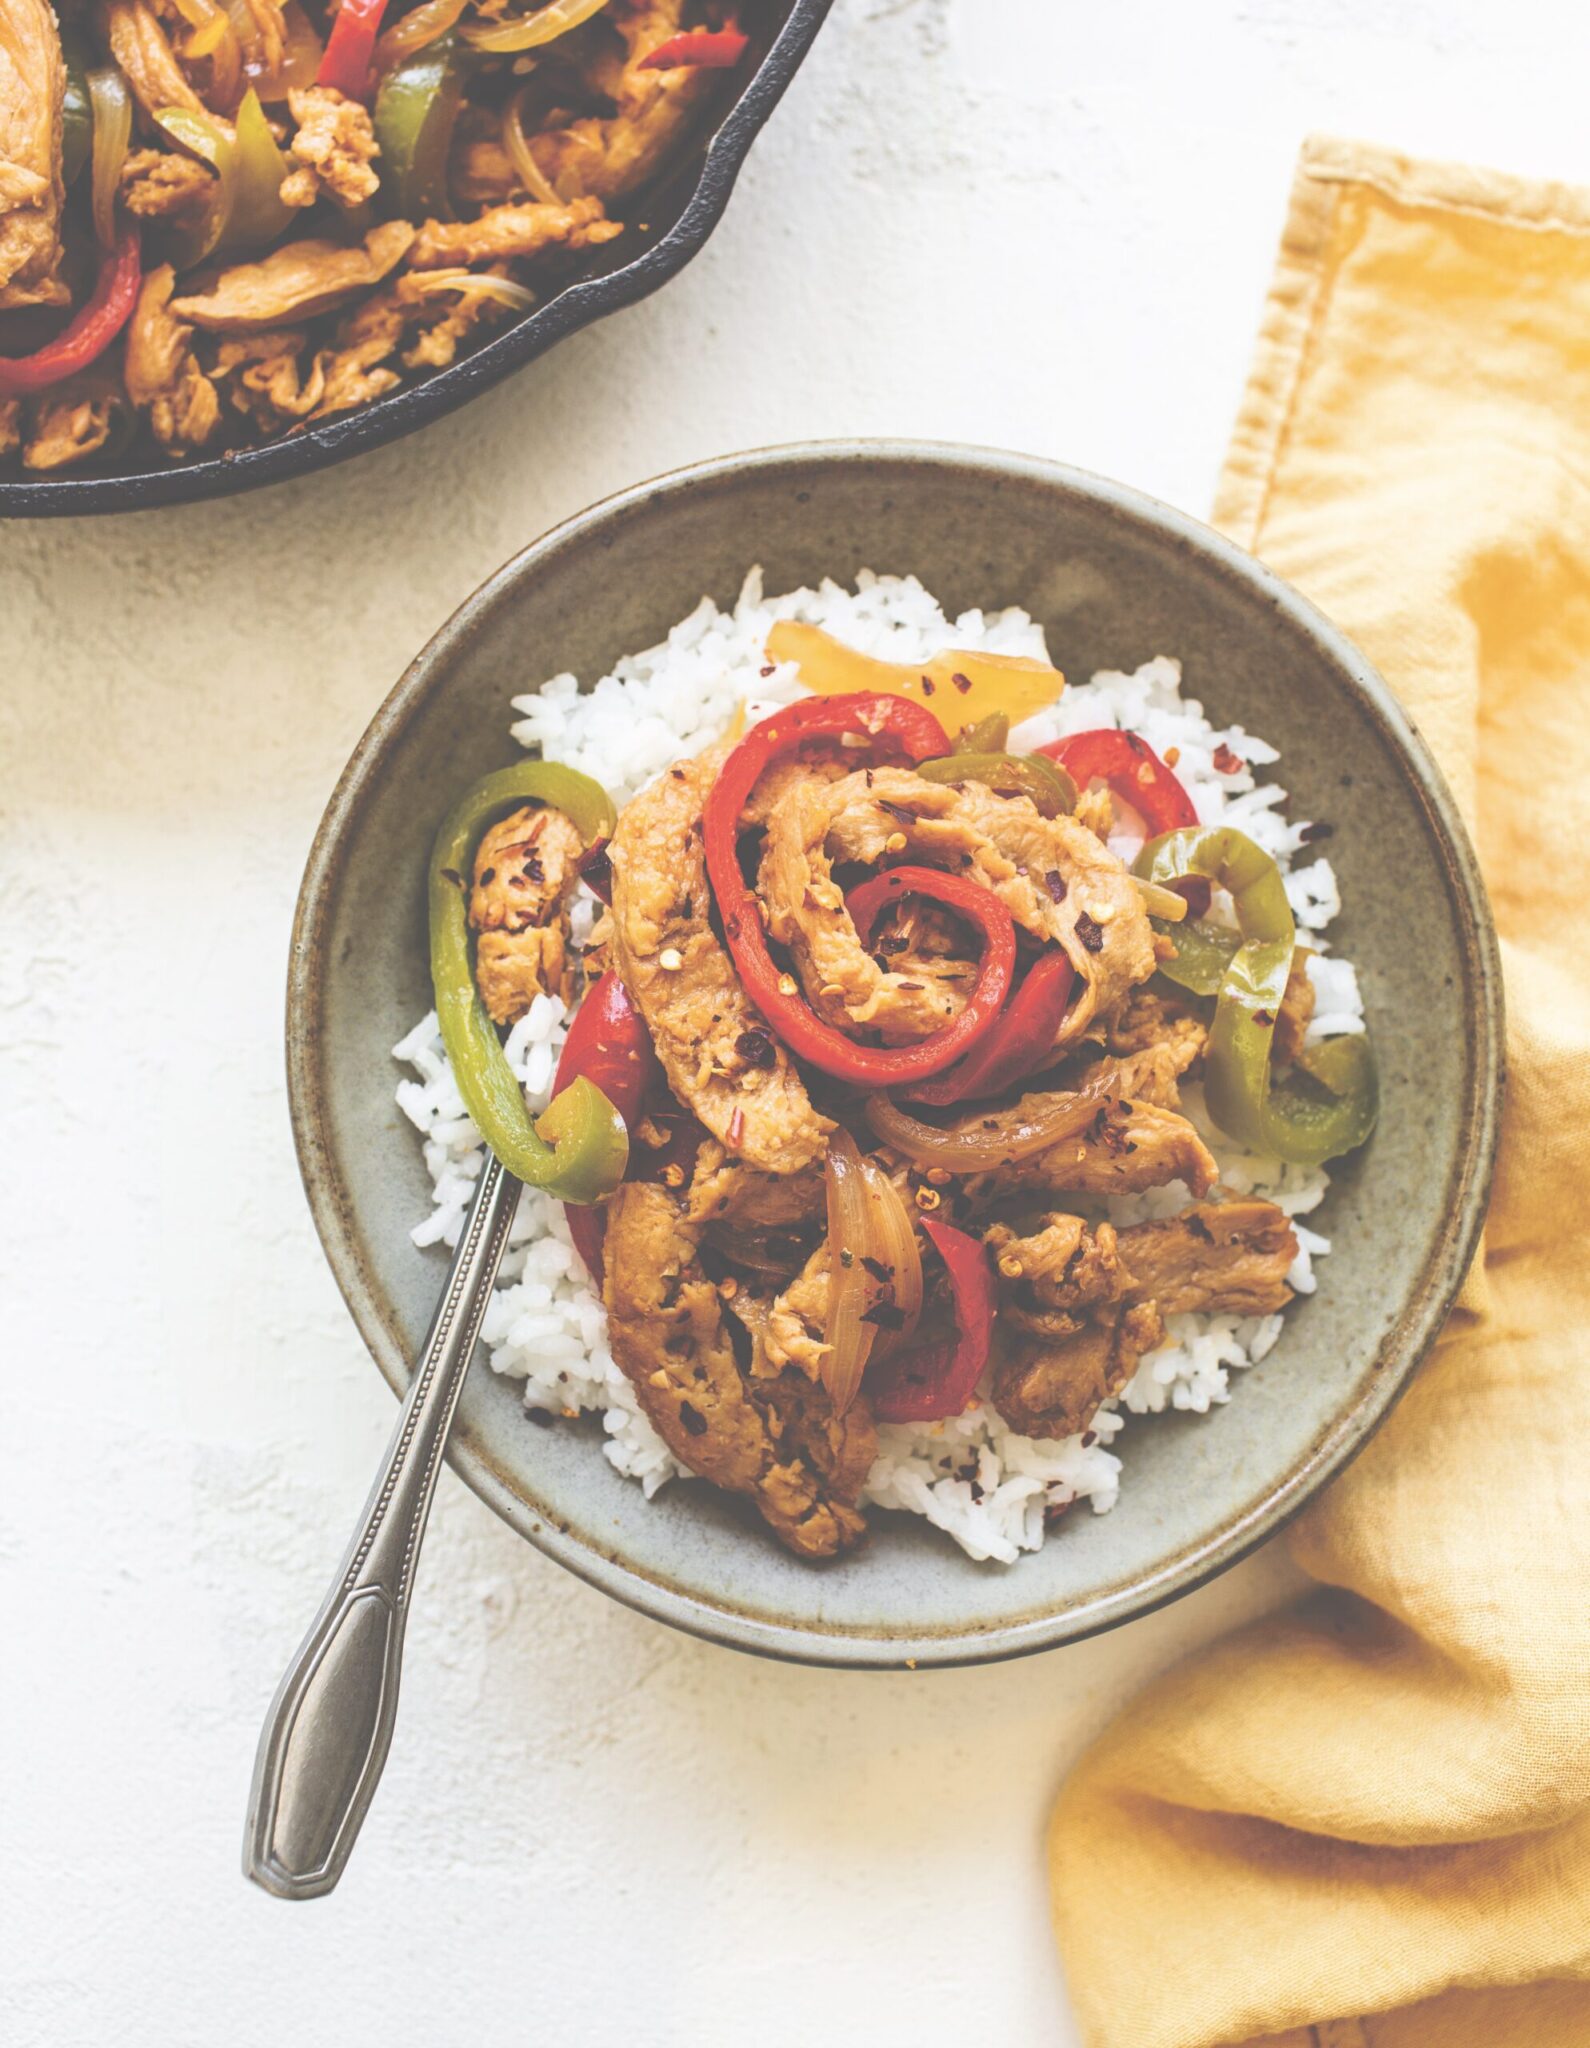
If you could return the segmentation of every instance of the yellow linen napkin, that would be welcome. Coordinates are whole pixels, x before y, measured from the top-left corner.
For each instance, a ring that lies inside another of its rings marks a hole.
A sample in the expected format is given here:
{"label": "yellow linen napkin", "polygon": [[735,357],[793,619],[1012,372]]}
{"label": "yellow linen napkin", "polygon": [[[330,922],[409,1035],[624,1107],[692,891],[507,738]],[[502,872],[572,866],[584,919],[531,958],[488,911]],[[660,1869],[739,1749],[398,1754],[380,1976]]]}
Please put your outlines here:
{"label": "yellow linen napkin", "polygon": [[1195,2048],[1263,2039],[1273,2048],[1567,2048],[1590,2045],[1590,914],[1590,194],[1315,140],[1305,147],[1253,375],[1219,494],[1217,519],[1353,635],[1397,690],[1429,740],[1474,829],[1502,937],[1509,1015],[1509,1101],[1482,1265],[1433,1356],[1373,1444],[1293,1529],[1292,1548],[1320,1589],[1164,1677],[1107,1733],[1063,1789],[1048,1838],[1055,1925],[1090,2048]]}

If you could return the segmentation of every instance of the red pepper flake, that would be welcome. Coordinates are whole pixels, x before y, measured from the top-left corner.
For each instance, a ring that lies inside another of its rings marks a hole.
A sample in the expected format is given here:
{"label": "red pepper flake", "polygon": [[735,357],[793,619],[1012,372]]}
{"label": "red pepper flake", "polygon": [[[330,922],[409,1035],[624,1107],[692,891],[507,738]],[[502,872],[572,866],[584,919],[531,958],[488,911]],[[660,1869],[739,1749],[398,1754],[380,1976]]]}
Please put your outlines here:
{"label": "red pepper flake", "polygon": [[742,1140],[744,1129],[744,1110],[737,1105],[732,1115],[726,1131],[726,1141],[729,1147],[737,1148]]}
{"label": "red pepper flake", "polygon": [[1089,1448],[1098,1441],[1096,1432],[1090,1429],[1082,1432],[1081,1443],[1083,1448]]}
{"label": "red pepper flake", "polygon": [[761,667],[759,671],[760,677],[764,679],[768,678],[774,675],[776,671],[776,664],[768,664]]}
{"label": "red pepper flake", "polygon": [[930,697],[935,694],[936,686],[931,677],[924,674],[921,679],[924,696]]}
{"label": "red pepper flake", "polygon": [[880,1302],[861,1314],[858,1320],[887,1330],[898,1330],[904,1328],[905,1314],[903,1310],[891,1303]]}
{"label": "red pepper flake", "polygon": [[680,1421],[687,1432],[695,1436],[703,1435],[708,1427],[707,1421],[689,1401],[682,1401],[679,1408]]}
{"label": "red pepper flake", "polygon": [[441,871],[444,879],[457,888],[462,889],[466,887],[463,876],[453,869],[448,868]]}
{"label": "red pepper flake", "polygon": [[1304,825],[1299,832],[1300,841],[1306,844],[1333,837],[1336,829],[1333,824],[1322,821],[1315,821]]}
{"label": "red pepper flake", "polygon": [[1223,742],[1216,748],[1213,757],[1213,764],[1217,771],[1226,775],[1234,775],[1242,772],[1246,765],[1242,758],[1227,744]]}
{"label": "red pepper flake", "polygon": [[1104,933],[1099,924],[1086,913],[1082,911],[1077,918],[1075,928],[1078,939],[1085,949],[1095,954],[1101,951],[1104,943]]}
{"label": "red pepper flake", "polygon": [[1276,1021],[1275,1015],[1267,1009],[1258,1009],[1253,1012],[1254,1022],[1266,1029],[1273,1028]]}
{"label": "red pepper flake", "polygon": [[1208,878],[1196,875],[1189,875],[1169,881],[1166,885],[1171,891],[1182,896],[1188,906],[1188,917],[1194,919],[1207,915],[1212,899],[1212,883]]}
{"label": "red pepper flake", "polygon": [[494,867],[488,867],[478,876],[478,886],[487,887],[495,880],[496,871]]}
{"label": "red pepper flake", "polygon": [[1068,891],[1066,882],[1058,870],[1048,870],[1044,878],[1047,889],[1054,903],[1059,904],[1065,901]]}
{"label": "red pepper flake", "polygon": [[771,1069],[777,1066],[777,1051],[771,1036],[764,1030],[757,1027],[751,1027],[739,1034],[735,1042],[735,1051],[746,1064],[754,1068]]}
{"label": "red pepper flake", "polygon": [[970,678],[958,672],[953,674],[951,679],[954,687],[962,694],[968,694],[973,686]]}
{"label": "red pepper flake", "polygon": [[890,1283],[893,1278],[893,1268],[884,1262],[867,1255],[862,1255],[861,1262],[868,1273],[881,1284]]}
{"label": "red pepper flake", "polygon": [[886,799],[875,799],[879,808],[903,824],[914,826],[920,821],[920,814]]}

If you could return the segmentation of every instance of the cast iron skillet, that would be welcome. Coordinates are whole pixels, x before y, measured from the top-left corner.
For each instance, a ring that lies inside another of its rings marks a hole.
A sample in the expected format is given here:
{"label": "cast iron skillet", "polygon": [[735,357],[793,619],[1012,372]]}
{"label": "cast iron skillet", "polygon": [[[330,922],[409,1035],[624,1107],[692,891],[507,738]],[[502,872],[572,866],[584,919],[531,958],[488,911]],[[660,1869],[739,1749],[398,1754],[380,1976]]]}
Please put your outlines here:
{"label": "cast iron skillet", "polygon": [[140,441],[124,465],[96,472],[0,481],[0,516],[18,517],[119,512],[227,495],[317,470],[369,448],[394,441],[467,402],[568,335],[659,288],[703,247],[722,214],[749,148],[803,60],[833,0],[769,0],[750,14],[754,68],[716,127],[641,196],[647,232],[633,224],[625,235],[593,253],[584,270],[526,316],[450,366],[359,409],[259,447],[179,464],[168,463]]}

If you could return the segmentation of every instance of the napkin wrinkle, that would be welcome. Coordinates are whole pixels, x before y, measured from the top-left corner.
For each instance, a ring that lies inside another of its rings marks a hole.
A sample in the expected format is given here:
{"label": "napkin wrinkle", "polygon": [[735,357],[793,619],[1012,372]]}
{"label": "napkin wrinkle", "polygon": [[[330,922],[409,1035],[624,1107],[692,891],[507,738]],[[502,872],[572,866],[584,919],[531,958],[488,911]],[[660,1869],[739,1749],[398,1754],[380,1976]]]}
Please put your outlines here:
{"label": "napkin wrinkle", "polygon": [[[1590,974],[1579,850],[1590,838],[1590,192],[1313,137],[1305,147],[1218,500],[1215,520],[1321,604],[1384,673],[1436,756],[1475,838],[1497,916],[1508,1005],[1509,1091],[1486,1241],[1438,1347],[1373,1442],[1293,1527],[1290,1545],[1317,1590],[1174,1669],[1125,1711],[1064,1787],[1047,1837],[1055,1918],[1081,2027],[1097,2048],[1590,2048],[1590,1373],[1579,1364],[1590,1308]],[[1394,1047],[1396,1018],[1375,1022]]]}

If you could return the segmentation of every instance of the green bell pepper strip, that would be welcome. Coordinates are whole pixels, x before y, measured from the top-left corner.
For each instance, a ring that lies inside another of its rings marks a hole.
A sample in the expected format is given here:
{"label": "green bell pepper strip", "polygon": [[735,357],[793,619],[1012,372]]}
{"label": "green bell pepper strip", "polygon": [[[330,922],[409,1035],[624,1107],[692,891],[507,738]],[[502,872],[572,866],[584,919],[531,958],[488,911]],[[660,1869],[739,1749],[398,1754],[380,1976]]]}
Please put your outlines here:
{"label": "green bell pepper strip", "polygon": [[977,781],[1002,794],[1027,795],[1046,819],[1071,812],[1078,799],[1075,785],[1067,774],[1041,755],[1014,756],[1000,752],[965,751],[917,764],[915,773],[932,782],[951,784],[963,781]]}
{"label": "green bell pepper strip", "polygon": [[230,215],[218,246],[224,251],[259,249],[274,241],[296,216],[298,210],[281,202],[280,189],[291,168],[269,127],[256,88],[250,87],[241,101],[235,119],[235,180]]}
{"label": "green bell pepper strip", "polygon": [[625,1123],[607,1096],[583,1075],[559,1093],[535,1124],[475,985],[467,909],[471,864],[485,830],[528,800],[540,801],[563,811],[588,843],[611,834],[616,821],[613,804],[599,783],[561,764],[527,760],[486,776],[452,806],[436,835],[429,870],[430,958],[441,1033],[465,1107],[491,1149],[514,1176],[569,1202],[593,1202],[607,1197],[622,1179],[629,1154]]}
{"label": "green bell pepper strip", "polygon": [[87,164],[92,148],[92,112],[87,83],[88,61],[82,44],[73,29],[63,28],[60,35],[65,74],[64,97],[62,111],[62,174],[64,184],[70,188]]}
{"label": "green bell pepper strip", "polygon": [[[1218,1127],[1257,1151],[1299,1165],[1314,1166],[1353,1150],[1367,1139],[1378,1117],[1378,1088],[1373,1053],[1366,1036],[1352,1035],[1313,1049],[1299,1063],[1312,1087],[1276,1082],[1272,1075],[1274,1032],[1295,952],[1295,926],[1280,870],[1274,860],[1249,838],[1230,827],[1188,827],[1161,835],[1145,844],[1133,868],[1138,875],[1163,885],[1198,874],[1229,890],[1241,935],[1220,976],[1206,1062],[1206,1101]],[[1206,978],[1216,950],[1205,927],[1199,944],[1189,948],[1186,973]],[[1185,934],[1170,927],[1180,951]]]}
{"label": "green bell pepper strip", "polygon": [[201,220],[194,227],[178,229],[171,235],[168,246],[173,265],[179,273],[198,265],[221,245],[231,222],[238,181],[238,147],[232,130],[208,114],[177,105],[157,110],[154,123],[190,154],[211,166],[217,172],[217,184]]}
{"label": "green bell pepper strip", "polygon": [[1188,918],[1184,923],[1155,925],[1170,936],[1177,950],[1174,957],[1159,962],[1158,973],[1190,992],[1202,996],[1217,996],[1231,960],[1242,943],[1242,933],[1230,927]]}
{"label": "green bell pepper strip", "polygon": [[955,748],[956,753],[982,754],[1002,752],[1006,748],[1010,727],[1010,719],[1004,712],[994,712],[960,729]]}
{"label": "green bell pepper strip", "polygon": [[460,41],[451,30],[389,71],[380,83],[373,112],[373,124],[381,155],[383,185],[395,214],[413,219],[454,219],[448,187],[448,162],[453,132],[462,100],[464,83]]}

